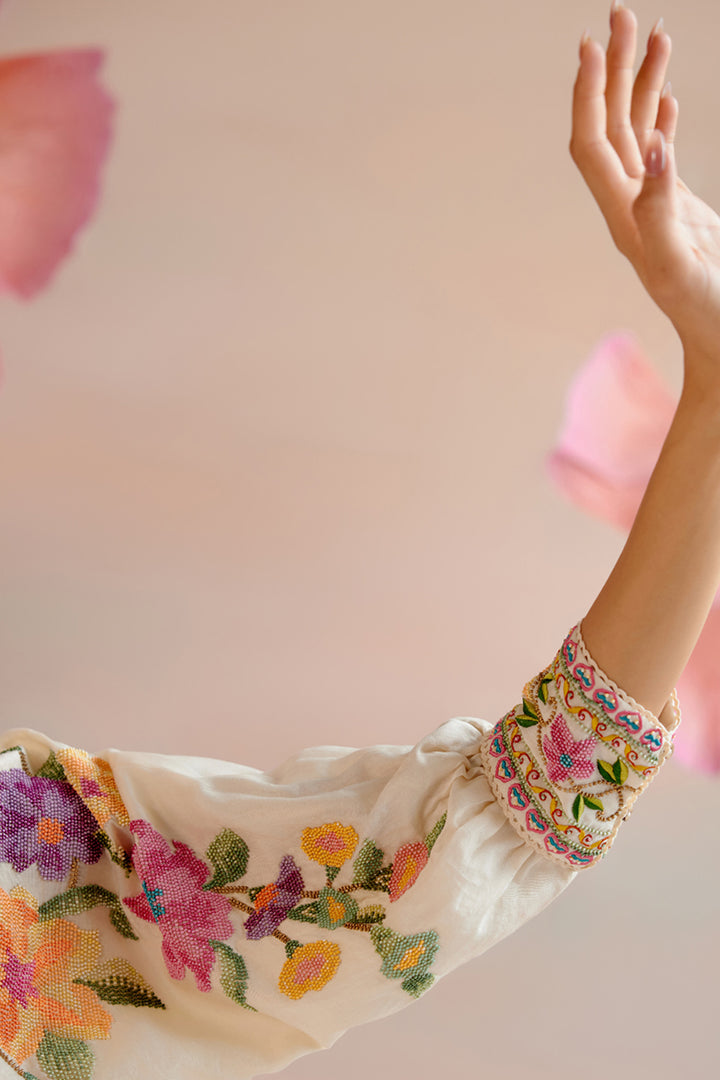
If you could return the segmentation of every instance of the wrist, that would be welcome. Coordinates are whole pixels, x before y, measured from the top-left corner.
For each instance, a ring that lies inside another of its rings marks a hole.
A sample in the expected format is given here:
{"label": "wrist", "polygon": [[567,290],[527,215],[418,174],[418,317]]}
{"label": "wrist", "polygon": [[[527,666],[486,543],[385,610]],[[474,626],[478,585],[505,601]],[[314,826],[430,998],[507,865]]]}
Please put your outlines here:
{"label": "wrist", "polygon": [[688,408],[700,408],[710,415],[716,413],[720,421],[720,343],[717,350],[712,354],[693,348],[684,347],[684,374],[680,402],[685,404]]}

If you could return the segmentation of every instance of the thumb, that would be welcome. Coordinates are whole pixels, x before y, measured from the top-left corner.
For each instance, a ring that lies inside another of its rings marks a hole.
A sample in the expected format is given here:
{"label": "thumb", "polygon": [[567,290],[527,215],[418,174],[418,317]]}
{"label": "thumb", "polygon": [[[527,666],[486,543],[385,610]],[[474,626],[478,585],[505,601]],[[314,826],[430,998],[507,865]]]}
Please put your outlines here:
{"label": "thumb", "polygon": [[672,145],[668,144],[661,129],[655,129],[649,141],[645,156],[645,173],[641,190],[633,204],[633,212],[643,237],[647,254],[659,265],[667,265],[668,260],[678,255],[678,238],[676,229],[677,201],[676,170]]}
{"label": "thumb", "polygon": [[646,151],[644,163],[646,172],[645,177],[646,181],[650,179],[667,178],[668,168],[668,152],[666,140],[661,129],[655,129],[652,134]]}
{"label": "thumb", "polygon": [[672,144],[668,143],[662,131],[657,127],[652,133],[645,154],[644,162],[645,170],[642,189],[636,201],[642,208],[644,204],[661,200],[656,209],[660,210],[663,200],[669,201],[665,206],[666,211],[670,205],[673,209],[676,179],[676,171]]}

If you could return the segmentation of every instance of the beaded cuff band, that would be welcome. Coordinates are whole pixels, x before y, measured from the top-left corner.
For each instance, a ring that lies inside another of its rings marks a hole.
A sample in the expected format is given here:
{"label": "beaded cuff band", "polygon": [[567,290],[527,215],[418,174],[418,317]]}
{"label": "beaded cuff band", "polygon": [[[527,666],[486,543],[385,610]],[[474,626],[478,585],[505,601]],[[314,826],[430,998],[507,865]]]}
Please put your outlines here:
{"label": "beaded cuff band", "polygon": [[672,751],[672,734],[680,722],[680,708],[675,689],[669,702],[672,724],[668,727],[615,684],[594,661],[587,650],[578,624],[571,629],[551,664],[525,685],[522,702],[505,715],[483,740],[479,753],[488,781],[511,823],[528,843],[554,861],[577,870],[596,863],[609,851],[621,822],[628,817],[634,803]]}

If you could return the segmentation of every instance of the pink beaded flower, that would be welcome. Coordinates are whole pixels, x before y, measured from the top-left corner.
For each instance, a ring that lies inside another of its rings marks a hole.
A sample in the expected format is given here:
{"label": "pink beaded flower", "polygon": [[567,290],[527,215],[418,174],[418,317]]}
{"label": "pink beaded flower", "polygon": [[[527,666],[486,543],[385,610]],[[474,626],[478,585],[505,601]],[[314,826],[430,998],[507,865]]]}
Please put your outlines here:
{"label": "pink beaded flower", "polygon": [[566,722],[561,715],[557,713],[550,726],[550,735],[543,738],[543,748],[548,761],[548,779],[554,784],[565,781],[569,778],[576,779],[588,779],[596,772],[596,765],[593,753],[597,741],[593,738],[578,741],[574,739]]}
{"label": "pink beaded flower", "polygon": [[162,952],[169,974],[176,979],[184,979],[187,967],[193,972],[199,990],[211,991],[210,974],[216,957],[210,940],[223,941],[231,937],[234,930],[229,918],[231,906],[227,898],[202,888],[212,875],[211,868],[183,843],[174,840],[171,845],[148,822],[138,819],[130,822],[130,828],[138,840],[132,851],[132,863],[142,885],[142,891],[137,895],[123,899],[123,903],[139,918],[156,923],[162,935]]}

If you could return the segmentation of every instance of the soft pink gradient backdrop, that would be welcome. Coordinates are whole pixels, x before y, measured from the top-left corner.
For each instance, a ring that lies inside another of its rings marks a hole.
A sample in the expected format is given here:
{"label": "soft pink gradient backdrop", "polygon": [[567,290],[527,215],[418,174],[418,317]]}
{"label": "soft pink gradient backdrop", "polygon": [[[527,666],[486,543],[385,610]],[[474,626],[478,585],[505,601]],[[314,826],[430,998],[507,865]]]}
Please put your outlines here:
{"label": "soft pink gradient backdrop", "polygon": [[[105,79],[119,100],[116,137],[99,214],[49,291],[31,306],[3,298],[0,335],[5,374],[0,396],[0,678],[3,727],[30,725],[76,745],[208,754],[267,768],[308,744],[413,743],[453,715],[500,717],[590,606],[622,549],[623,535],[568,505],[543,476],[542,460],[556,436],[569,380],[603,333],[631,329],[678,393],[682,359],[676,336],[614,247],[602,217],[568,153],[571,96],[582,29],[607,42],[609,2],[512,3],[302,0],[157,0],[108,5],[86,0],[6,0],[0,13],[0,47],[6,52],[95,44],[110,50]],[[283,1074],[295,1080],[492,1075],[493,1080],[589,1080],[712,1075],[717,1059],[718,784],[670,762],[636,809],[609,858],[518,934],[437,984],[426,997],[385,1021],[353,1030],[330,1050],[298,1061]],[[720,209],[717,50],[720,16],[712,0],[652,4],[636,3],[642,45],[660,13],[675,42],[670,74],[680,105],[679,169],[689,186]]]}

